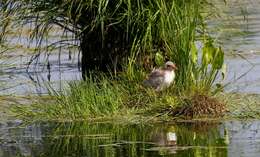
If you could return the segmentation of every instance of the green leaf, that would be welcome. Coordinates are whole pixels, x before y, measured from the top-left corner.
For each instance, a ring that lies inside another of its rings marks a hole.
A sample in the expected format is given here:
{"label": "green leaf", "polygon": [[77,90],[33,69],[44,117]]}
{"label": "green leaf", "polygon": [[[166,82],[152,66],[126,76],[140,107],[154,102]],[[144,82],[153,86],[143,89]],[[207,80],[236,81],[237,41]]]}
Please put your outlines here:
{"label": "green leaf", "polygon": [[191,56],[192,62],[196,64],[198,59],[198,51],[194,42],[191,44]]}
{"label": "green leaf", "polygon": [[163,55],[159,52],[157,52],[155,56],[155,61],[156,65],[160,66],[164,64],[164,59]]}
{"label": "green leaf", "polygon": [[202,50],[203,51],[202,60],[203,66],[206,66],[212,63],[213,57],[213,53],[214,55],[216,50],[212,43],[212,41],[208,41],[203,45],[205,45]]}
{"label": "green leaf", "polygon": [[222,47],[220,47],[216,49],[213,62],[212,65],[213,63],[213,68],[216,69],[221,69],[223,65],[224,61],[224,53],[221,48]]}

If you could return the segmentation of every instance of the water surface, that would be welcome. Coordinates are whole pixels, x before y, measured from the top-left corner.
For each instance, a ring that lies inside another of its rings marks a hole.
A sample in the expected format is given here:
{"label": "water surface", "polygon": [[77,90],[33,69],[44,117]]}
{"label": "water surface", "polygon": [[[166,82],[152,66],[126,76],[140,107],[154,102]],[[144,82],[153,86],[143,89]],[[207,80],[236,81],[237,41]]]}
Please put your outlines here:
{"label": "water surface", "polygon": [[220,17],[215,17],[209,20],[208,21],[211,33],[216,37],[218,42],[224,47],[226,56],[225,60],[228,68],[226,82],[232,83],[226,88],[226,91],[231,92],[260,93],[260,27],[260,0],[228,0],[226,5],[223,1],[214,0],[212,4],[215,4],[220,15]]}
{"label": "water surface", "polygon": [[162,156],[181,157],[206,157],[210,156],[215,157],[258,157],[260,153],[260,121],[254,121],[245,122],[235,121],[227,121],[222,123],[216,122],[197,122],[166,124],[155,124],[151,125],[143,124],[134,125],[102,123],[89,124],[85,122],[63,123],[45,123],[22,126],[19,121],[4,123],[0,125],[0,157],[33,156],[31,157],[41,156],[45,157],[50,156],[56,157],[69,156],[85,157],[89,156],[94,157],[131,157],[158,157]]}

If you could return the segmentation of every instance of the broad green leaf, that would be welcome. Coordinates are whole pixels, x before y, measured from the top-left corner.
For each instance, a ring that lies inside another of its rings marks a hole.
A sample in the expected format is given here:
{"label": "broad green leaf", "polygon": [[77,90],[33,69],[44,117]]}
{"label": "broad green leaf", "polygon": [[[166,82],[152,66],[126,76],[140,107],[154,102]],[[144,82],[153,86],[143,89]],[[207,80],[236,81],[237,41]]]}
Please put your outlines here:
{"label": "broad green leaf", "polygon": [[213,54],[214,54],[216,50],[211,41],[207,41],[207,44],[206,42],[204,47],[203,48],[202,62],[204,66],[206,66],[212,63],[213,58]]}
{"label": "broad green leaf", "polygon": [[213,68],[216,69],[221,69],[224,62],[224,53],[220,47],[216,49],[213,62],[212,65],[213,63]]}
{"label": "broad green leaf", "polygon": [[198,59],[198,51],[194,42],[191,44],[191,56],[192,62],[196,64]]}

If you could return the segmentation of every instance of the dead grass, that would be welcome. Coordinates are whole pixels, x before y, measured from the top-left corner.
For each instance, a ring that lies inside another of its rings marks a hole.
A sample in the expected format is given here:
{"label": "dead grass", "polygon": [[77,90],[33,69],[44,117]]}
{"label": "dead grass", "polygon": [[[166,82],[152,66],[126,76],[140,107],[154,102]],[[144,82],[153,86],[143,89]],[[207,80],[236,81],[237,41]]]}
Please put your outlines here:
{"label": "dead grass", "polygon": [[216,98],[205,95],[199,94],[195,94],[195,95],[188,99],[184,99],[184,105],[177,107],[172,110],[172,116],[177,117],[182,117],[186,119],[210,117],[210,118],[223,116],[227,111],[226,105],[224,102],[220,101],[217,99]]}

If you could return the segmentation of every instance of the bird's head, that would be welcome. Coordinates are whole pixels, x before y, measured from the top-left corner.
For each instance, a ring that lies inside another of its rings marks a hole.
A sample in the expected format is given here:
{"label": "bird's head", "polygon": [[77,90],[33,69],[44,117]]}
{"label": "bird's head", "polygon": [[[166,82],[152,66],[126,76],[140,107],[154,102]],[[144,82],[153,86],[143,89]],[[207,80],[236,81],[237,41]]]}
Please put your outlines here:
{"label": "bird's head", "polygon": [[165,63],[165,69],[172,71],[173,69],[173,71],[177,70],[177,68],[176,64],[172,63],[174,62],[168,61]]}

